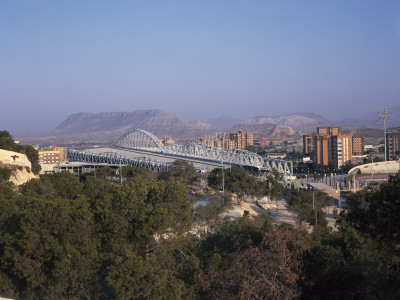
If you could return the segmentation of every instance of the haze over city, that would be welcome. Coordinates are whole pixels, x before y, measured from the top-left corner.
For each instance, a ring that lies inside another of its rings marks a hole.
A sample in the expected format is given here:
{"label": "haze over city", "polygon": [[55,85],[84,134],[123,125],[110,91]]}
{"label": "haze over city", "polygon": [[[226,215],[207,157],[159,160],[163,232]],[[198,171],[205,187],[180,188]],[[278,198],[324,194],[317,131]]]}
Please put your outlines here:
{"label": "haze over city", "polygon": [[52,130],[73,112],[130,111],[155,108],[186,118],[206,120],[225,115],[240,119],[263,115],[271,116],[304,111],[320,114],[328,119],[361,118],[375,112],[380,108],[398,105],[400,97],[400,3],[396,1],[260,1],[84,1],[3,1],[0,5],[0,37],[3,45],[0,49],[0,76],[1,94],[0,127],[11,131],[28,132]]}

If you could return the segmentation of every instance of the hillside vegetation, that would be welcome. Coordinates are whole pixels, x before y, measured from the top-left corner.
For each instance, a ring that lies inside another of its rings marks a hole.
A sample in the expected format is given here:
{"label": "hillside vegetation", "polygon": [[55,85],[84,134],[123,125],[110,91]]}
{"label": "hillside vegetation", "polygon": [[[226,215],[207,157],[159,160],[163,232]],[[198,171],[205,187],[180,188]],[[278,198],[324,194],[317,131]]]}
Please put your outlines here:
{"label": "hillside vegetation", "polygon": [[[114,185],[106,180],[112,176],[112,169],[105,168],[78,178],[67,172],[42,176],[23,185],[15,192],[8,183],[0,183],[0,296],[21,299],[281,299],[398,299],[400,295],[400,254],[399,249],[400,173],[393,177],[379,189],[362,192],[351,197],[348,202],[349,207],[338,216],[339,231],[333,233],[319,218],[317,227],[311,234],[286,224],[278,226],[272,224],[268,216],[262,215],[253,218],[246,214],[234,221],[217,218],[208,223],[209,231],[200,237],[189,233],[195,224],[204,221],[195,211],[193,205],[195,200],[186,186],[196,180],[192,169],[178,162],[171,173],[162,175],[140,168],[129,167],[123,170],[126,181],[121,185]],[[300,213],[304,205],[310,210],[310,197],[292,190],[286,192],[292,206]],[[226,188],[252,193],[246,186],[235,186],[234,182],[247,175],[233,169]],[[219,186],[219,173],[215,172],[209,179],[211,184]]]}
{"label": "hillside vegetation", "polygon": [[0,131],[0,149],[2,149],[16,152],[25,154],[31,163],[31,169],[34,174],[39,174],[41,167],[39,163],[39,160],[38,151],[31,146],[29,145],[22,145],[15,143],[15,142],[8,131]]}

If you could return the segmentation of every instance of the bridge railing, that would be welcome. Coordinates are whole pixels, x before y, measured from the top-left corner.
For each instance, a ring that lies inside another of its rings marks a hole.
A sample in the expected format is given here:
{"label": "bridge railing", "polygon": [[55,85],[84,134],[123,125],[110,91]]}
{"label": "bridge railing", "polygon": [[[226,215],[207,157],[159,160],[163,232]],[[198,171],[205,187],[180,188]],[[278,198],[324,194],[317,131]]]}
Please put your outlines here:
{"label": "bridge railing", "polygon": [[137,129],[130,131],[125,134],[117,141],[116,146],[124,148],[149,151],[150,152],[154,152],[181,157],[190,157],[205,160],[224,163],[228,163],[244,167],[250,167],[269,172],[274,168],[276,169],[286,177],[293,175],[293,165],[291,161],[277,160],[264,158],[255,153],[240,149],[230,150],[226,150],[219,148],[206,146],[202,144],[192,143],[183,145],[179,144],[164,144],[156,137],[152,134],[144,130]]}
{"label": "bridge railing", "polygon": [[149,157],[141,157],[135,158],[129,157],[121,153],[115,152],[107,152],[97,153],[89,150],[85,150],[81,151],[80,150],[68,149],[67,152],[68,159],[71,161],[76,161],[92,163],[103,163],[117,165],[127,165],[147,168],[158,171],[168,171],[171,164],[153,159]]}

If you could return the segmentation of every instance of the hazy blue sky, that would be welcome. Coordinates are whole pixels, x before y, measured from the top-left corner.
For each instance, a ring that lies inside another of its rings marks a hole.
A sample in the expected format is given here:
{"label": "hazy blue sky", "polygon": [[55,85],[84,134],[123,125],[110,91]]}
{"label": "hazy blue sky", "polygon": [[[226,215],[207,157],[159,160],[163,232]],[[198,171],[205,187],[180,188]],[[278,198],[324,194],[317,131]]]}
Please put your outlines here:
{"label": "hazy blue sky", "polygon": [[243,119],[261,115],[276,115],[304,111],[318,113],[329,119],[363,116],[382,107],[400,104],[400,1],[376,0],[286,1],[282,0],[202,1],[99,1],[33,1],[1,0],[0,5],[0,95],[1,99],[0,128],[18,131],[51,130],[70,114],[76,112],[129,111],[140,109],[158,108],[188,119],[207,119],[225,115]]}

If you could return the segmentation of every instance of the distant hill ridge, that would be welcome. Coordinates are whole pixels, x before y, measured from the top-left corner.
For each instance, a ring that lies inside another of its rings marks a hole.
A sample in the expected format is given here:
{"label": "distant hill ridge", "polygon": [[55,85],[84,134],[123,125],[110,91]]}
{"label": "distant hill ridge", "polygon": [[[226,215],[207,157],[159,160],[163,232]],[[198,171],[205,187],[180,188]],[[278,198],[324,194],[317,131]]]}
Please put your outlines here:
{"label": "distant hill ridge", "polygon": [[297,113],[280,116],[272,117],[268,116],[256,117],[252,119],[241,122],[244,124],[271,124],[285,126],[298,127],[323,124],[329,122],[326,119],[319,115],[311,113],[306,113]]}
{"label": "distant hill ridge", "polygon": [[293,141],[294,140],[298,140],[302,138],[302,133],[299,131],[293,129],[292,127],[288,126],[275,126],[268,129],[255,133],[255,139],[260,140],[264,138],[269,139],[274,139],[289,140]]}
{"label": "distant hill ridge", "polygon": [[313,130],[318,126],[329,124],[329,121],[319,115],[311,113],[295,113],[281,116],[258,116],[251,119],[246,120],[230,128],[229,131],[233,131],[242,130],[252,132],[257,132],[264,131],[270,128],[277,126],[288,126],[295,130],[300,130],[306,132]]}
{"label": "distant hill ridge", "polygon": [[67,137],[78,139],[88,139],[86,138],[105,140],[111,141],[116,140],[127,131],[139,128],[149,131],[159,137],[162,137],[166,135],[181,138],[187,138],[195,136],[209,135],[217,132],[218,128],[199,120],[184,120],[176,115],[171,115],[164,111],[155,109],[153,110],[139,110],[132,112],[113,112],[91,113],[84,112],[80,113],[75,113],[71,115],[51,132],[51,135]]}
{"label": "distant hill ridge", "polygon": [[[277,116],[259,116],[242,121],[226,116],[212,119],[208,122],[197,120],[185,120],[177,116],[158,109],[138,110],[131,112],[106,112],[96,113],[82,112],[72,114],[52,131],[45,135],[33,137],[21,137],[25,142],[42,144],[57,143],[65,144],[74,143],[113,143],[125,132],[135,129],[144,129],[161,138],[165,136],[171,136],[178,139],[187,140],[213,135],[218,132],[235,132],[242,130],[254,133],[256,138],[271,138],[288,139],[301,138],[301,133],[308,133],[316,131],[316,127],[330,125],[341,126],[343,130],[354,128],[382,128],[382,120],[377,119],[376,115],[367,116],[364,120],[354,119],[345,119],[341,121],[328,120],[318,114],[303,112]],[[400,106],[391,107],[392,115],[388,122],[388,127],[400,123]]]}

